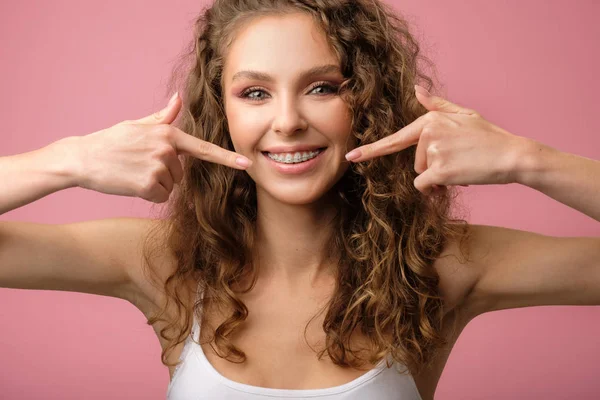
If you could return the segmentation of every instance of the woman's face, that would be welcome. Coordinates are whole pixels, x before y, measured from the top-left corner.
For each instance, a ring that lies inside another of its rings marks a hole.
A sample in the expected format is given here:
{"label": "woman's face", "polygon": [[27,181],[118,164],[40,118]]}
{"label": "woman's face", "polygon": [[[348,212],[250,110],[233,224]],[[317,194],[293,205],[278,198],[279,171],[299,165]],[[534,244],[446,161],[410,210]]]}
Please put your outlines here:
{"label": "woman's face", "polygon": [[[281,202],[291,204],[307,204],[317,201],[339,180],[349,165],[343,156],[356,145],[350,134],[351,117],[348,107],[337,94],[337,88],[344,79],[335,55],[328,47],[324,36],[317,30],[309,16],[302,14],[262,17],[253,21],[239,31],[228,52],[223,72],[225,108],[230,133],[235,151],[251,159],[254,164],[246,170],[256,184],[258,196],[267,195]],[[308,76],[303,74],[315,67],[329,66]],[[243,73],[250,70],[260,73]]]}

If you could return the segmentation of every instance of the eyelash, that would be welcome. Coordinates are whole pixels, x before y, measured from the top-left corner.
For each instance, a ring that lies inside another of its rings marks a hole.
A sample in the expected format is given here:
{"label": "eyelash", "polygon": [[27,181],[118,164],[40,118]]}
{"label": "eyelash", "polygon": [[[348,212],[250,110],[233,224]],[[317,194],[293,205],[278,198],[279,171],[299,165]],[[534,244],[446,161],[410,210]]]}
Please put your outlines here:
{"label": "eyelash", "polygon": [[[252,87],[247,89],[243,92],[240,95],[241,98],[245,98],[251,101],[259,101],[263,99],[260,99],[248,97],[249,94],[255,92],[265,92],[264,90],[258,87]],[[333,93],[337,93],[338,86],[332,85],[326,82],[318,82],[312,87],[311,87],[309,91],[311,91],[319,87],[325,87],[331,90],[332,90]],[[323,96],[325,95],[327,94],[323,94]]]}

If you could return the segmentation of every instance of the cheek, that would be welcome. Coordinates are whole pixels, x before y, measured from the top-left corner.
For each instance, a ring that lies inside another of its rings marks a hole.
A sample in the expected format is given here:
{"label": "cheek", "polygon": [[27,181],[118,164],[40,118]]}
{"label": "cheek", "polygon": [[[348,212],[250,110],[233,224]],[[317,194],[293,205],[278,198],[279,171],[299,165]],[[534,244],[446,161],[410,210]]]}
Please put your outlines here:
{"label": "cheek", "polygon": [[229,132],[235,151],[239,153],[246,153],[251,149],[254,143],[252,133],[254,129],[248,120],[248,117],[240,110],[235,107],[226,108],[226,113]]}
{"label": "cheek", "polygon": [[334,108],[329,110],[325,119],[327,125],[334,129],[335,140],[343,142],[348,141],[350,143],[354,141],[353,135],[351,135],[351,116],[347,106],[340,98],[339,103]]}
{"label": "cheek", "polygon": [[352,133],[350,121],[340,120],[335,126],[335,132],[333,132],[335,139],[336,143],[340,148],[342,150],[355,148],[358,141]]}
{"label": "cheek", "polygon": [[239,129],[237,131],[235,128],[232,130],[230,130],[230,134],[231,138],[234,148],[235,152],[246,155],[250,153],[252,148],[256,144],[249,139],[248,135],[244,135]]}

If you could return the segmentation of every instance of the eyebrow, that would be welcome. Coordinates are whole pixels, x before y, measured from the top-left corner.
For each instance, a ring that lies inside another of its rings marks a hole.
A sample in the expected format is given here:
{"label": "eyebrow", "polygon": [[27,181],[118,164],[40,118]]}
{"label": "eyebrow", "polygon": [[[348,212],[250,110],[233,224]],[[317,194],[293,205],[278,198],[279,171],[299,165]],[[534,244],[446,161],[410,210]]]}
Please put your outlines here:
{"label": "eyebrow", "polygon": [[[339,66],[331,64],[316,66],[305,71],[300,74],[300,79],[334,72],[341,73]],[[232,82],[243,77],[250,79],[272,82],[274,81],[274,78],[268,74],[263,72],[251,70],[244,70],[240,71],[233,75]]]}

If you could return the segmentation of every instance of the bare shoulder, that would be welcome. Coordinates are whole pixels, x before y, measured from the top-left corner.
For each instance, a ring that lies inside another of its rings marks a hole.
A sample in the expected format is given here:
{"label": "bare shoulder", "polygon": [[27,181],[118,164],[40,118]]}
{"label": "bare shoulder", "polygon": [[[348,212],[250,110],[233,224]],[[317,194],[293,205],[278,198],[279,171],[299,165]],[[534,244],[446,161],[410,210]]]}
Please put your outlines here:
{"label": "bare shoulder", "polygon": [[423,399],[433,399],[436,388],[450,354],[458,338],[467,325],[477,314],[477,308],[471,308],[472,304],[467,301],[479,277],[481,266],[486,261],[486,255],[489,251],[486,238],[488,233],[484,227],[468,224],[466,228],[465,236],[458,239],[449,239],[433,266],[440,278],[439,285],[440,292],[444,300],[444,316],[441,334],[447,341],[446,345],[438,352],[430,367],[419,375],[413,374],[415,382]]}
{"label": "bare shoulder", "polygon": [[489,244],[486,239],[488,232],[486,226],[469,224],[466,227],[466,235],[459,239],[452,239],[447,242],[442,252],[433,264],[440,278],[439,287],[445,303],[444,311],[447,315],[455,311],[461,311],[467,319],[466,322],[476,315],[471,315],[465,301],[473,289],[480,275],[481,265],[485,263],[486,257],[489,252]]}
{"label": "bare shoulder", "polygon": [[127,218],[122,220],[126,226],[125,229],[129,232],[128,237],[131,241],[128,246],[130,250],[126,268],[131,284],[127,300],[135,306],[147,317],[164,303],[164,297],[161,293],[165,282],[169,276],[175,272],[177,267],[177,260],[167,246],[168,221],[161,219],[135,218]]}
{"label": "bare shoulder", "polygon": [[449,311],[455,309],[463,311],[470,319],[487,312],[505,309],[546,305],[600,305],[600,296],[598,292],[590,289],[598,286],[595,282],[600,282],[600,276],[598,267],[600,258],[600,237],[558,237],[499,226],[469,224],[467,236],[462,244],[463,258],[460,243],[450,242],[436,262],[435,267],[440,277],[440,287]]}
{"label": "bare shoulder", "polygon": [[[85,246],[85,251],[90,255],[90,259],[100,260],[104,258],[112,258],[111,263],[120,266],[127,278],[127,284],[120,289],[117,297],[127,300],[143,311],[148,296],[152,297],[149,291],[150,277],[156,274],[161,278],[164,268],[172,264],[169,253],[156,248],[162,243],[167,221],[160,219],[129,217],[118,217],[91,221],[85,221],[65,225],[69,230],[73,237],[80,238],[79,246]],[[148,265],[146,255],[151,255],[154,261]],[[91,240],[92,235],[103,239]],[[158,249],[148,254],[148,250]]]}
{"label": "bare shoulder", "polygon": [[[176,262],[170,251],[166,250],[166,241],[168,230],[168,221],[163,219],[138,218],[134,217],[118,217],[89,221],[85,221],[64,225],[70,233],[69,237],[75,238],[80,253],[85,253],[89,268],[90,260],[99,265],[97,275],[107,276],[108,272],[106,265],[115,265],[113,269],[121,272],[125,277],[119,285],[112,285],[109,295],[121,298],[133,304],[147,317],[161,301],[158,288],[162,287],[167,277],[175,271]],[[110,282],[116,281],[112,278]]]}
{"label": "bare shoulder", "polygon": [[[168,245],[169,225],[169,220],[159,219],[129,218],[127,222],[131,233],[129,236],[132,241],[130,245],[130,259],[126,267],[131,284],[131,288],[127,300],[135,306],[148,318],[156,312],[163,310],[167,303],[167,296],[164,290],[164,286],[168,278],[176,273],[179,266],[178,261],[172,250]],[[197,282],[190,277],[185,285],[176,287],[177,295],[180,300],[187,304],[192,304],[197,287]],[[172,301],[167,311],[171,316],[176,317],[179,313],[178,309]]]}
{"label": "bare shoulder", "polygon": [[580,236],[550,236],[539,233],[497,226],[475,225],[472,228],[474,233],[471,246],[476,252],[473,274],[474,280],[468,297],[463,301],[474,314],[478,315],[492,311],[515,308],[550,305],[600,305],[600,294],[596,289],[600,284],[600,237]]}

